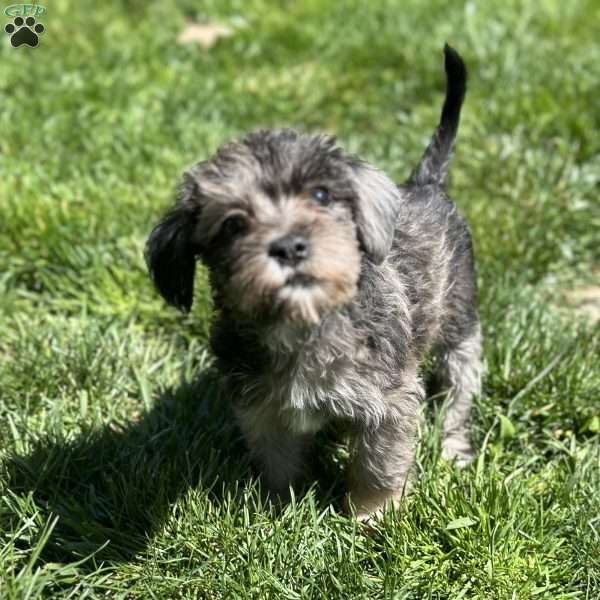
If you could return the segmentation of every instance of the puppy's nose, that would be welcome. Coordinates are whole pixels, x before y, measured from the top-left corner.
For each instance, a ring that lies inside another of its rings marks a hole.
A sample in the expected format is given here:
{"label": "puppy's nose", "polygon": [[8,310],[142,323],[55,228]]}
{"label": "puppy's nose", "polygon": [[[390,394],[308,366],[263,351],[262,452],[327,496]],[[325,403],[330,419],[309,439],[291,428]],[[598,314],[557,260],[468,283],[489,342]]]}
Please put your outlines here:
{"label": "puppy's nose", "polygon": [[308,241],[304,236],[297,234],[289,234],[272,242],[269,248],[269,255],[277,260],[280,264],[293,266],[297,264],[308,257],[309,249],[309,245]]}

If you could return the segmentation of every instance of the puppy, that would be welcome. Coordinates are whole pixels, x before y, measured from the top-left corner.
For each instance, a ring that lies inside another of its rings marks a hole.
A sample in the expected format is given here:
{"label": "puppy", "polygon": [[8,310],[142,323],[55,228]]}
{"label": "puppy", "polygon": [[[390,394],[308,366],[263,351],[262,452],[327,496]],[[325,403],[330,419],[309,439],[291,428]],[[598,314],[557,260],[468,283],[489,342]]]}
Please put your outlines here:
{"label": "puppy", "polygon": [[202,260],[208,271],[218,315],[212,327],[211,343],[243,435],[271,490],[283,496],[302,473],[304,457],[314,434],[332,420],[350,422],[354,437],[348,499],[361,519],[380,512],[386,503],[397,504],[405,491],[413,460],[424,390],[420,369],[426,353],[435,352],[448,399],[443,428],[443,456],[466,465],[473,457],[467,428],[472,398],[480,391],[481,347],[472,246],[468,229],[444,190],[466,84],[466,68],[457,51],[444,46],[447,91],[439,124],[425,153],[406,183],[397,187],[381,170],[345,153],[330,136],[302,134],[290,129],[258,131],[221,147],[212,159],[199,163],[185,173],[176,205],[150,233],[145,257],[157,289],[169,303],[187,312],[191,309],[196,259]]}

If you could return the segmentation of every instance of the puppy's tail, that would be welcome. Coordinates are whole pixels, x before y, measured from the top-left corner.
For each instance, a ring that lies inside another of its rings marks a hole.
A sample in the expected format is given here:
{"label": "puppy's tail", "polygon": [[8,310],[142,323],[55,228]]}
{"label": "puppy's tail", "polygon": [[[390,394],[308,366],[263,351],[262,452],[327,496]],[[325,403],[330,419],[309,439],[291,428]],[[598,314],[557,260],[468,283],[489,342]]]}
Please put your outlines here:
{"label": "puppy's tail", "polygon": [[440,121],[426,150],[417,166],[409,178],[409,183],[420,185],[435,184],[442,186],[446,183],[454,141],[458,129],[461,107],[466,93],[467,73],[466,67],[458,52],[447,44],[444,45],[445,67],[447,82],[446,95],[442,110]]}

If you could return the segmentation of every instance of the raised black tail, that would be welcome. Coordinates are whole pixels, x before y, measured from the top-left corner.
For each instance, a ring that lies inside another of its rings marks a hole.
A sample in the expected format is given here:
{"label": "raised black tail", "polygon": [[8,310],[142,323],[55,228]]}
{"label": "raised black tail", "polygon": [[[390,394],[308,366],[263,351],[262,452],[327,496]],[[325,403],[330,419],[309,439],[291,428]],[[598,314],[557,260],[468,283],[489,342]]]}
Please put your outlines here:
{"label": "raised black tail", "polygon": [[466,67],[458,52],[447,44],[444,45],[445,67],[447,82],[446,95],[442,110],[440,121],[427,148],[417,166],[411,175],[409,182],[419,185],[436,184],[443,186],[446,182],[453,145],[459,123],[461,107],[466,93],[467,73]]}

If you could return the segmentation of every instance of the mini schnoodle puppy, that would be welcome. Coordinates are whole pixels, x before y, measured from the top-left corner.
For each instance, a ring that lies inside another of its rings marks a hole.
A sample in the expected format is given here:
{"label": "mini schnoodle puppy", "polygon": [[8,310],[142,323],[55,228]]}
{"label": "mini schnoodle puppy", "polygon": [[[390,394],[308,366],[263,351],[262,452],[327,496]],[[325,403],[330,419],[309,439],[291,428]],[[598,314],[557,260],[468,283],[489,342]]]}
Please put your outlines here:
{"label": "mini schnoodle puppy", "polygon": [[418,165],[404,184],[397,185],[381,171],[342,150],[331,136],[303,134],[291,129],[258,131],[221,147],[212,159],[198,163],[185,173],[176,204],[153,230],[146,247],[146,260],[157,289],[169,303],[187,312],[191,309],[196,261],[201,260],[208,270],[217,315],[211,333],[211,345],[246,443],[270,490],[284,496],[303,472],[304,460],[314,434],[328,423],[345,420],[353,434],[348,500],[361,520],[380,513],[386,504],[397,505],[408,486],[425,392],[421,373],[424,357],[434,352],[447,399],[442,445],[443,457],[466,465],[473,457],[468,428],[472,398],[479,393],[482,364],[473,252],[468,228],[445,192],[448,169],[466,88],[466,67],[456,50],[444,46],[447,91],[439,125]]}

